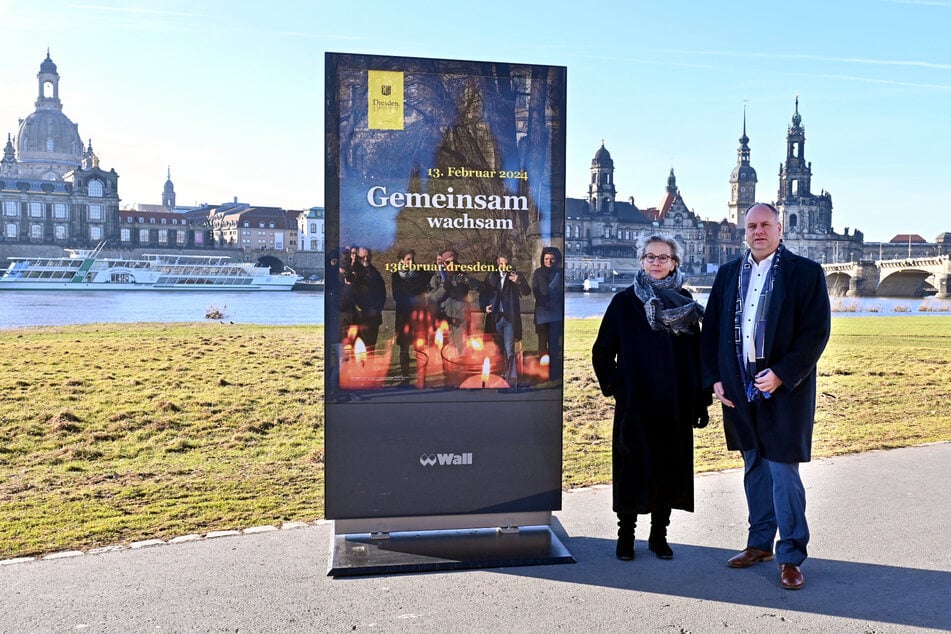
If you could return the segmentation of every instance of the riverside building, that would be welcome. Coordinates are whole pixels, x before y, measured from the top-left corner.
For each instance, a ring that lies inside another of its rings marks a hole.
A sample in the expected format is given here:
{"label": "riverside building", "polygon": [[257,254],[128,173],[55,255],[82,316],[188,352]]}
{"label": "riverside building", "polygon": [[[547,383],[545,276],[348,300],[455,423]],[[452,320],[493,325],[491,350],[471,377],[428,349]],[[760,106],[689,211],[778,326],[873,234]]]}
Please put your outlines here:
{"label": "riverside building", "polygon": [[113,168],[108,171],[101,168],[91,142],[83,144],[76,124],[64,114],[59,89],[60,76],[48,50],[37,75],[38,91],[34,112],[21,120],[15,137],[8,133],[0,169],[0,241],[15,244],[42,244],[79,247],[93,246],[104,240],[114,240],[118,235],[118,176]]}

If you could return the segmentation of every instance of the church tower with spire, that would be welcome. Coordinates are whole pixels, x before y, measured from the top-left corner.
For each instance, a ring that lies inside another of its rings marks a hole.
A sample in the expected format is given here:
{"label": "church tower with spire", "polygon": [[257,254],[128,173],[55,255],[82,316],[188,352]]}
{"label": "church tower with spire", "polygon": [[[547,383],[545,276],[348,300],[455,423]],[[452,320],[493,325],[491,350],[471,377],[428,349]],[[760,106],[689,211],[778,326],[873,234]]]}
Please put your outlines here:
{"label": "church tower with spire", "polygon": [[784,230],[787,234],[826,234],[832,232],[832,207],[831,196],[826,191],[817,196],[811,192],[811,182],[812,174],[811,163],[805,160],[805,132],[801,116],[798,110],[799,99],[797,94],[795,101],[795,108],[787,134],[787,156],[779,171],[779,186],[776,204],[781,213]]}
{"label": "church tower with spire", "polygon": [[737,153],[737,163],[730,175],[731,198],[728,204],[730,221],[738,227],[743,227],[745,221],[743,217],[747,208],[756,202],[756,194],[757,174],[750,162],[750,150],[746,127],[746,109],[744,105],[742,136],[738,139],[740,144]]}
{"label": "church tower with spire", "polygon": [[172,180],[171,182],[170,169],[170,165],[167,169],[167,179],[164,185],[162,197],[162,205],[169,210],[174,210],[176,203],[176,197]]}

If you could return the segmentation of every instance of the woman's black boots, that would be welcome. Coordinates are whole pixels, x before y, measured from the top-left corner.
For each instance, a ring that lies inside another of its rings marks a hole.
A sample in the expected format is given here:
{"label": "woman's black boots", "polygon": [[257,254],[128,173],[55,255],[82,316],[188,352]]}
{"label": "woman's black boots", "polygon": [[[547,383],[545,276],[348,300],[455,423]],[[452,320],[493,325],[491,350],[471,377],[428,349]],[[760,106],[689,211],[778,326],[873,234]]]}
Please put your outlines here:
{"label": "woman's black boots", "polygon": [[635,541],[634,532],[635,534],[636,515],[632,514],[624,514],[618,513],[618,537],[616,549],[616,555],[619,560],[628,561],[635,559],[634,543]]}
{"label": "woman's black boots", "polygon": [[651,513],[651,529],[648,542],[649,550],[655,553],[656,556],[661,559],[673,559],[673,552],[667,541],[667,528],[671,513],[670,507],[665,509],[658,509]]}

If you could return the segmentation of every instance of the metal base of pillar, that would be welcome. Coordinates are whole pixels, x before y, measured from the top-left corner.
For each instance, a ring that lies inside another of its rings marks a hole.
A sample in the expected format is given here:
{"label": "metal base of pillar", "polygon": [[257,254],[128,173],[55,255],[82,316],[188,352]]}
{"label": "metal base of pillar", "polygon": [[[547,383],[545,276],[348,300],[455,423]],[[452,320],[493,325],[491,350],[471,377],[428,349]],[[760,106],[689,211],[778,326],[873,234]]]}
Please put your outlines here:
{"label": "metal base of pillar", "polygon": [[487,529],[439,530],[389,533],[382,539],[368,533],[335,535],[332,547],[329,576],[341,577],[520,566],[577,563],[548,526],[521,526],[517,530]]}

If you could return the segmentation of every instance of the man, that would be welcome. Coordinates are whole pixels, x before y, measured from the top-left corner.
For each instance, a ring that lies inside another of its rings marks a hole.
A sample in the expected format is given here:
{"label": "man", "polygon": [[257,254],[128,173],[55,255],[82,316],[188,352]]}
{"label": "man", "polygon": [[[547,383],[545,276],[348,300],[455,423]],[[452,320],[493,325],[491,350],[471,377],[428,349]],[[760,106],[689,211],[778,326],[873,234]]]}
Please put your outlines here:
{"label": "man", "polygon": [[415,264],[415,251],[411,249],[402,249],[398,254],[399,264],[396,271],[392,273],[391,282],[392,294],[395,304],[395,324],[396,340],[399,347],[399,359],[402,385],[408,384],[410,379],[410,351],[420,330],[427,326],[424,316],[426,309],[426,296],[429,286],[431,274],[422,272]]}
{"label": "man", "polygon": [[[805,582],[800,567],[806,558],[809,533],[805,516],[805,495],[799,472],[799,463],[810,461],[816,397],[816,366],[829,337],[831,312],[823,270],[818,263],[791,253],[782,245],[782,224],[774,206],[757,202],[746,211],[746,239],[749,249],[745,257],[727,263],[718,271],[706,309],[701,339],[703,382],[722,404],[727,448],[742,451],[745,466],[744,483],[749,512],[749,531],[746,549],[728,561],[730,567],[743,568],[776,558],[780,565],[780,584],[787,589],[800,589]],[[772,551],[777,529],[780,537]]]}
{"label": "man", "polygon": [[360,282],[356,290],[356,302],[359,307],[361,332],[368,350],[373,350],[377,344],[380,327],[382,323],[382,314],[386,299],[386,289],[384,280],[381,274],[372,264],[372,251],[365,247],[359,247],[356,251],[355,266],[362,266],[362,274]]}
{"label": "man", "polygon": [[522,327],[520,297],[531,294],[531,289],[525,277],[514,270],[510,265],[511,257],[505,252],[497,257],[497,270],[489,272],[486,277],[480,295],[480,303],[486,315],[484,332],[492,334],[497,345],[505,356],[505,379],[511,384],[516,384],[518,377],[516,343],[522,339]]}

